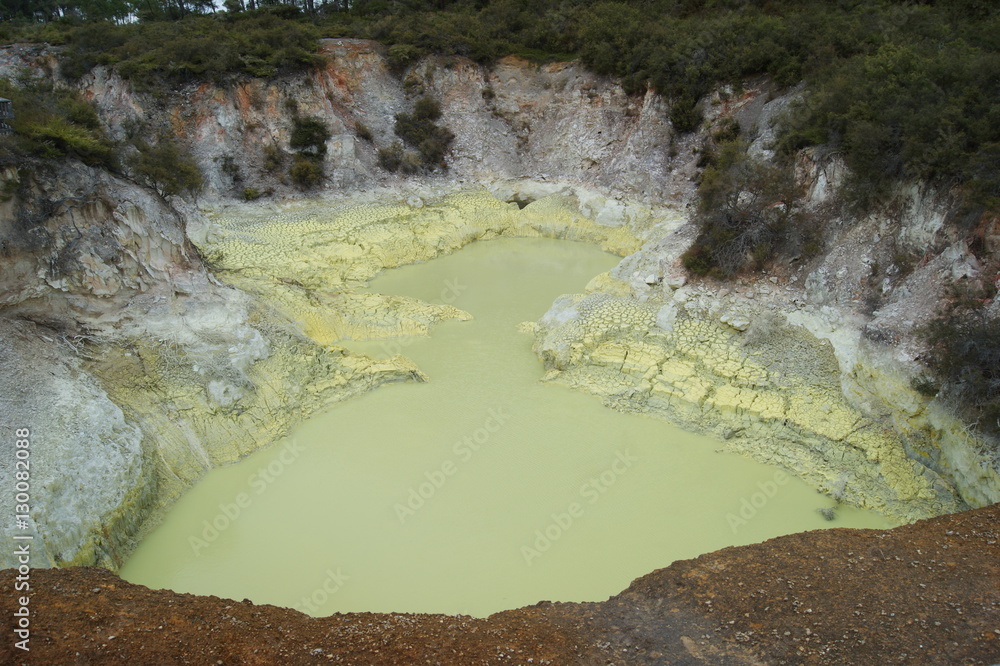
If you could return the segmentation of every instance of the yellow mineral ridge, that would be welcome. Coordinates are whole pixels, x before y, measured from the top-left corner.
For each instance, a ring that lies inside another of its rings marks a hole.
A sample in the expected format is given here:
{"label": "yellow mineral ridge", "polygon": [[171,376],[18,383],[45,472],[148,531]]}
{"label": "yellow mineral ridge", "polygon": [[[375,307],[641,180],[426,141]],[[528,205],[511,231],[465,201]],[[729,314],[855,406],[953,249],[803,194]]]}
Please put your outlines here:
{"label": "yellow mineral ridge", "polygon": [[899,520],[909,521],[960,508],[952,491],[936,475],[908,458],[899,440],[846,402],[839,387],[837,363],[828,345],[793,327],[779,327],[768,339],[751,347],[742,344],[742,333],[718,321],[678,314],[668,331],[656,325],[656,304],[635,302],[622,297],[596,293],[561,299],[537,326],[535,349],[550,370],[545,377],[604,397],[611,407],[652,414],[703,432],[715,433],[727,441],[725,447],[768,463],[781,465],[825,492]]}
{"label": "yellow mineral ridge", "polygon": [[436,320],[467,319],[470,315],[450,306],[362,292],[366,282],[384,269],[426,260],[456,251],[472,241],[500,237],[550,237],[591,242],[622,256],[636,250],[642,244],[627,227],[603,227],[580,215],[566,198],[553,195],[534,202],[520,210],[516,204],[501,202],[484,191],[449,194],[430,206],[371,204],[338,209],[322,202],[305,203],[271,216],[217,217],[211,243],[200,248],[224,281],[259,297],[297,325],[303,334],[322,345],[345,339],[363,340],[410,335],[425,335]]}

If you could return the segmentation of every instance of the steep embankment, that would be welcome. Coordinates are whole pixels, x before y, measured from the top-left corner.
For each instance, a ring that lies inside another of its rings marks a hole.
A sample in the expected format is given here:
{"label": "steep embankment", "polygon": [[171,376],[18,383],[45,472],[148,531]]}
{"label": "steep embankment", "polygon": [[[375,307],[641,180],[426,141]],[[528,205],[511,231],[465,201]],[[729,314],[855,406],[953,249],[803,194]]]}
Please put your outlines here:
{"label": "steep embankment", "polygon": [[[315,619],[293,610],[239,601],[152,590],[123,581],[105,570],[79,567],[35,572],[30,653],[20,653],[9,641],[0,647],[5,663],[152,663],[325,664],[436,664],[487,665],[510,664],[602,665],[725,664],[994,664],[1000,655],[998,581],[1000,573],[999,506],[917,522],[886,532],[871,530],[823,530],[777,538],[761,544],[727,549],[676,563],[638,579],[625,591],[601,603],[543,603],[482,618],[418,614],[350,613]],[[4,626],[12,636],[15,600],[9,594],[0,599]],[[14,572],[4,571],[0,578],[9,589]]]}
{"label": "steep embankment", "polygon": [[[11,273],[5,275],[6,320],[18,333],[5,338],[4,354],[15,367],[42,367],[64,379],[47,394],[30,373],[5,377],[11,421],[33,428],[37,455],[33,525],[42,539],[35,562],[117,564],[145,523],[206,471],[272,442],[308,413],[387,381],[420,380],[420,370],[402,356],[378,363],[332,346],[338,339],[424,332],[435,321],[464,312],[364,293],[364,282],[384,267],[432,257],[482,237],[541,234],[590,240],[628,257],[612,273],[593,280],[588,294],[561,300],[537,326],[537,348],[552,378],[597,393],[614,408],[645,411],[720,435],[730,448],[784,466],[827,492],[905,521],[1000,499],[998,474],[947,410],[908,388],[917,350],[911,330],[931,315],[945,276],[979,270],[969,252],[942,232],[944,200],[929,191],[900,192],[906,207],[897,215],[850,220],[836,213],[837,163],[803,156],[798,175],[810,185],[809,205],[827,229],[828,254],[778,267],[769,275],[728,287],[686,283],[677,259],[695,235],[685,215],[703,135],[675,136],[659,96],[628,97],[619,86],[569,63],[539,67],[511,57],[489,70],[460,59],[426,59],[396,77],[374,43],[326,39],[327,64],[307,76],[220,86],[207,83],[154,96],[136,93],[113,73],[99,67],[80,82],[114,136],[169,134],[187,145],[207,179],[199,207],[175,198],[168,202],[122,178],[77,165],[57,174],[35,174],[8,203]],[[377,149],[391,144],[393,118],[425,93],[441,101],[443,123],[455,133],[448,173],[402,179],[379,168]],[[295,118],[320,117],[331,132],[323,153],[324,198],[303,203],[288,173]],[[710,121],[734,115],[764,153],[773,118],[789,102],[761,81],[742,96],[705,100]],[[43,77],[55,66],[44,49],[16,47],[0,53],[0,74],[25,69]],[[911,273],[888,269],[900,247],[926,255]],[[114,450],[68,472],[55,459],[91,458],[93,437]],[[56,414],[88,414],[96,425],[85,428]],[[234,196],[266,193],[264,202],[233,203]],[[878,310],[871,313],[869,295],[879,291]],[[189,237],[221,282],[207,272]]]}

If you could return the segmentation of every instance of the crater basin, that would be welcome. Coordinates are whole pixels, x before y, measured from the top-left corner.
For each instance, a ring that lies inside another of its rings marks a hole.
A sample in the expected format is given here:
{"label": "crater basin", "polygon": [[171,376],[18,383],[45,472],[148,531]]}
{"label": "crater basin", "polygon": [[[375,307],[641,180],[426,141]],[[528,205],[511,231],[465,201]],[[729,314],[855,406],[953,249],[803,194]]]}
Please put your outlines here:
{"label": "crater basin", "polygon": [[231,466],[211,471],[173,507],[163,523],[142,542],[120,573],[125,579],[148,586],[294,607],[314,615],[353,611],[434,612],[480,616],[541,601],[601,601],[623,589],[635,578],[684,557],[818,527],[892,527],[887,518],[849,506],[836,507],[836,521],[827,521],[819,510],[833,508],[835,502],[779,469],[716,450],[720,442],[647,417],[614,412],[594,397],[540,381],[545,369],[531,350],[532,336],[517,331],[520,322],[537,320],[559,294],[580,292],[592,277],[613,267],[617,258],[586,244],[546,239],[502,239],[474,243],[451,255],[382,273],[369,287],[374,291],[452,304],[472,314],[473,320],[439,323],[430,337],[347,343],[352,351],[381,357],[401,353],[415,360],[430,381],[388,386],[348,401],[300,426],[290,437]]}

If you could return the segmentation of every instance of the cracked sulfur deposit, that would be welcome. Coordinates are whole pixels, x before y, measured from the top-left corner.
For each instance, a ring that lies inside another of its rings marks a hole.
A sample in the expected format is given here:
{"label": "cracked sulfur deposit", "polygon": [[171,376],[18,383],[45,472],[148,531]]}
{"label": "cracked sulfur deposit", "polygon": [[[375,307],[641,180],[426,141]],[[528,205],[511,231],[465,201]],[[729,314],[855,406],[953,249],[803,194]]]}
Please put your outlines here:
{"label": "cracked sulfur deposit", "polygon": [[[781,322],[751,345],[746,344],[752,314],[691,313],[674,301],[637,300],[626,282],[603,273],[588,284],[589,295],[562,296],[536,326],[536,351],[550,370],[548,378],[600,395],[614,408],[648,413],[726,439],[725,447],[765,462],[779,464],[825,492],[905,522],[958,509],[962,502],[933,471],[911,460],[895,436],[846,402],[838,383],[839,369],[828,344]],[[580,213],[580,200],[566,193],[548,195],[522,208],[501,201],[482,190],[449,194],[427,202],[414,195],[394,204],[365,204],[336,208],[322,201],[301,203],[265,213],[253,208],[217,215],[201,247],[222,279],[250,293],[294,323],[300,332],[318,344],[426,334],[437,321],[467,319],[470,315],[450,305],[366,292],[361,288],[381,270],[448,254],[480,238],[544,236],[588,241],[621,256],[637,251],[651,220],[615,225],[597,224]]]}
{"label": "cracked sulfur deposit", "polygon": [[399,297],[362,293],[358,289],[383,269],[424,261],[456,250],[473,241],[502,237],[550,237],[592,242],[620,256],[637,250],[641,243],[628,226],[601,226],[578,213],[573,198],[553,194],[519,209],[516,204],[499,201],[484,190],[447,195],[429,205],[385,204],[358,205],[339,209],[322,202],[299,204],[268,216],[239,208],[239,215],[218,216],[201,247],[220,276],[228,282],[260,297],[297,325],[300,331],[316,342],[327,345],[342,339],[374,339],[407,335],[426,335],[435,321],[467,318],[468,314],[444,304],[430,304]]}
{"label": "cracked sulfur deposit", "polygon": [[948,484],[929,469],[908,458],[904,447],[886,428],[852,408],[843,397],[838,381],[838,365],[828,344],[797,328],[779,324],[752,345],[742,344],[745,333],[710,317],[694,317],[670,304],[640,303],[628,298],[601,293],[563,297],[537,324],[535,349],[550,370],[546,378],[605,397],[606,404],[622,410],[644,412],[726,439],[725,448],[787,469],[828,494],[905,522],[956,510],[962,505]]}

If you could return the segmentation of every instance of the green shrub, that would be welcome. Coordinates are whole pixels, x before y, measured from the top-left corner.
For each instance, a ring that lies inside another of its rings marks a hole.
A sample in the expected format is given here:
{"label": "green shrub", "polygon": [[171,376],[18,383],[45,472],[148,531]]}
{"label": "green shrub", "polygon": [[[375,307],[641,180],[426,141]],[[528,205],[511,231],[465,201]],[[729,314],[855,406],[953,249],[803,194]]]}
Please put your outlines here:
{"label": "green shrub", "polygon": [[424,93],[424,85],[421,79],[417,76],[410,74],[404,80],[403,84],[404,92],[408,95],[416,95]]}
{"label": "green shrub", "polygon": [[[944,43],[887,43],[870,53],[839,63],[784,126],[778,145],[787,153],[809,145],[829,143],[842,154],[851,171],[847,192],[858,207],[865,210],[884,199],[893,184],[901,179],[920,179],[948,187],[966,182],[965,192],[971,201],[986,207],[995,207],[1000,189],[1000,177],[995,167],[1000,141],[1000,110],[995,95],[984,95],[990,77],[1000,71],[1000,55],[958,39]],[[991,162],[995,166],[984,170],[977,165]],[[981,155],[992,155],[984,163]]]}
{"label": "green shrub", "polygon": [[132,171],[137,180],[153,188],[162,196],[178,195],[184,192],[195,193],[200,190],[203,184],[202,174],[193,159],[181,149],[173,139],[163,137],[153,146],[142,143],[138,147],[138,156],[133,160]]}
{"label": "green shrub", "polygon": [[289,174],[293,182],[301,188],[306,189],[312,188],[320,184],[324,177],[322,165],[316,161],[307,157],[301,156],[297,156],[289,171]]}
{"label": "green shrub", "polygon": [[265,11],[211,16],[189,16],[177,21],[148,20],[122,26],[103,24],[85,24],[67,31],[68,47],[63,58],[63,73],[72,78],[78,78],[98,64],[113,66],[142,89],[156,89],[165,83],[180,84],[195,80],[212,79],[221,83],[233,76],[269,77],[310,68],[323,61],[317,53],[318,29],[300,19]]}
{"label": "green shrub", "polygon": [[281,149],[274,145],[266,145],[262,151],[264,158],[264,167],[266,171],[273,173],[280,169],[284,164],[286,155]]}
{"label": "green shrub", "polygon": [[230,178],[234,184],[239,184],[242,180],[242,175],[236,160],[232,155],[226,154],[219,158],[215,159],[220,162],[220,170]]}
{"label": "green shrub", "polygon": [[402,146],[399,142],[394,142],[391,146],[378,149],[378,157],[379,165],[384,169],[391,172],[395,172],[399,170],[402,164],[404,154],[404,150]]}
{"label": "green shrub", "polygon": [[261,197],[261,193],[256,187],[245,187],[242,193],[242,198],[246,201],[252,201],[257,199]]}
{"label": "green shrub", "polygon": [[939,393],[949,399],[970,422],[977,423],[981,432],[994,436],[1000,435],[1000,320],[990,320],[978,309],[955,308],[945,313],[921,331],[931,347],[930,366],[940,384]]}
{"label": "green shrub", "polygon": [[326,123],[315,117],[300,117],[296,116],[293,120],[293,127],[290,138],[289,144],[292,149],[301,154],[307,154],[321,158],[326,152],[326,142],[331,135]]}
{"label": "green shrub", "polygon": [[435,99],[426,96],[417,100],[414,105],[413,118],[417,121],[437,121],[441,116],[440,104]]}
{"label": "green shrub", "polygon": [[679,133],[689,133],[697,130],[703,119],[702,111],[697,107],[697,100],[689,96],[685,96],[678,99],[671,105],[670,118],[672,124],[675,131]]}
{"label": "green shrub", "polygon": [[714,142],[719,143],[723,143],[736,141],[740,137],[741,129],[739,122],[730,115],[721,119],[713,130],[711,135]]}
{"label": "green shrub", "polygon": [[799,251],[809,237],[798,211],[800,194],[790,165],[767,163],[747,155],[745,142],[729,141],[721,144],[714,150],[707,148],[703,151],[707,162],[699,183],[699,208],[695,218],[700,232],[694,243],[681,257],[685,268],[695,274],[728,277],[742,271],[760,269],[780,250]]}
{"label": "green shrub", "polygon": [[400,172],[406,174],[415,174],[421,171],[423,167],[420,155],[415,152],[405,150],[403,146],[398,142],[394,142],[390,147],[379,149],[378,154],[379,165],[384,169],[391,172]]}
{"label": "green shrub", "polygon": [[43,124],[29,124],[24,128],[26,136],[34,141],[43,157],[57,157],[63,155],[71,155],[90,165],[113,165],[116,161],[116,151],[113,145],[102,135],[89,130],[60,117],[51,117]]}
{"label": "green shrub", "polygon": [[396,114],[394,131],[406,144],[416,150],[424,166],[428,168],[446,168],[445,155],[455,137],[451,131],[444,127],[438,126],[434,121],[441,117],[440,105],[432,98],[424,97],[416,101],[413,114]]}
{"label": "green shrub", "polygon": [[361,139],[370,143],[374,141],[374,137],[370,128],[362,122],[356,122],[355,127],[355,133]]}
{"label": "green shrub", "polygon": [[681,260],[685,269],[694,274],[700,276],[717,275],[721,277],[721,272],[716,267],[716,261],[712,258],[710,250],[706,246],[700,237],[697,242],[682,255]]}
{"label": "green shrub", "polygon": [[5,147],[2,165],[14,165],[28,158],[57,159],[71,156],[89,165],[117,169],[119,165],[118,148],[105,134],[92,104],[81,98],[77,92],[67,89],[54,89],[50,84],[34,83],[19,88],[9,81],[0,79],[0,96],[11,99],[16,117],[10,123],[16,133],[4,138]]}
{"label": "green shrub", "polygon": [[400,72],[421,57],[422,53],[419,49],[412,45],[408,44],[395,44],[388,49],[388,60],[390,68],[395,71]]}

